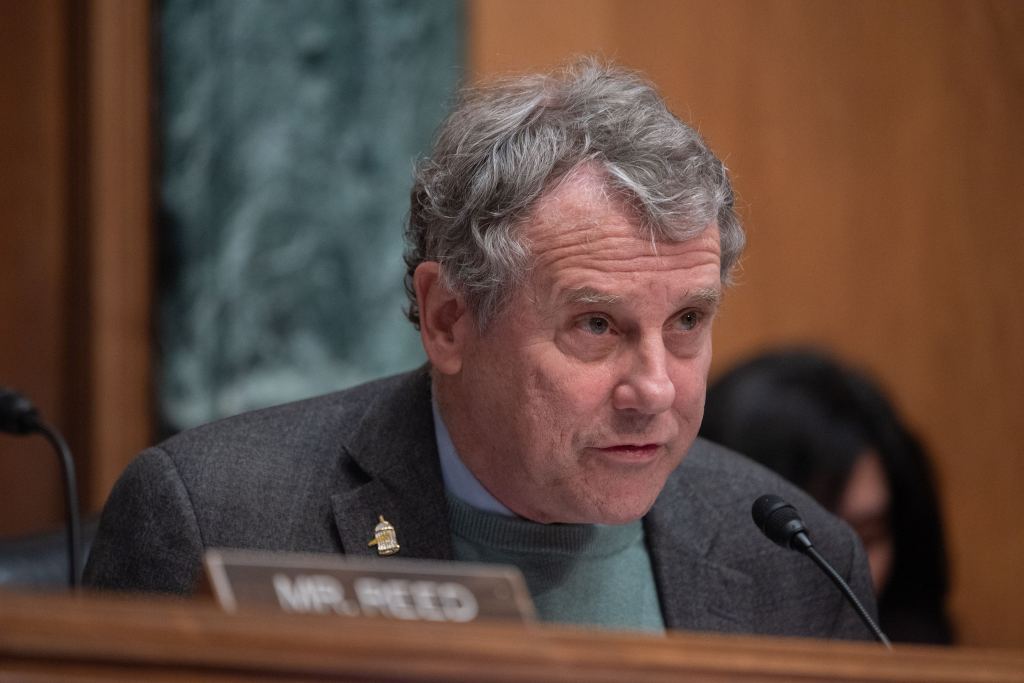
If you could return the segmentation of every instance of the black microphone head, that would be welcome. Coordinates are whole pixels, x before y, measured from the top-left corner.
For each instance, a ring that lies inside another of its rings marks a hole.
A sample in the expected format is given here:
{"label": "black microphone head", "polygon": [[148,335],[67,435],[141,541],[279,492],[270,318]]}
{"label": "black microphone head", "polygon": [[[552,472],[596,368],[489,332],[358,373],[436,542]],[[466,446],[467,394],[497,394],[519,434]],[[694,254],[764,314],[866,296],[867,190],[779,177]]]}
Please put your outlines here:
{"label": "black microphone head", "polygon": [[38,412],[34,406],[28,399],[11,389],[0,386],[0,433],[27,434],[33,432],[37,428]]}
{"label": "black microphone head", "polygon": [[806,528],[796,509],[791,505],[778,496],[771,494],[764,494],[754,501],[751,512],[754,521],[763,534],[775,543],[787,549],[804,550],[811,545]]}

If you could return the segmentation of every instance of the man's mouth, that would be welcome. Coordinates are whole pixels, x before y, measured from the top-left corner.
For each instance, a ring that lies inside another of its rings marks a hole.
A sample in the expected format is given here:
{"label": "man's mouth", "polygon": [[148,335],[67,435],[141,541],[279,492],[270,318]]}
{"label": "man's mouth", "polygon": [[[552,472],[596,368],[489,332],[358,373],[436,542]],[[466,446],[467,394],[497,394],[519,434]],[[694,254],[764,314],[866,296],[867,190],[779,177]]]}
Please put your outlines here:
{"label": "man's mouth", "polygon": [[635,461],[642,461],[650,459],[660,452],[663,445],[659,443],[631,444],[617,444],[605,447],[601,447],[596,449],[600,452],[616,458]]}

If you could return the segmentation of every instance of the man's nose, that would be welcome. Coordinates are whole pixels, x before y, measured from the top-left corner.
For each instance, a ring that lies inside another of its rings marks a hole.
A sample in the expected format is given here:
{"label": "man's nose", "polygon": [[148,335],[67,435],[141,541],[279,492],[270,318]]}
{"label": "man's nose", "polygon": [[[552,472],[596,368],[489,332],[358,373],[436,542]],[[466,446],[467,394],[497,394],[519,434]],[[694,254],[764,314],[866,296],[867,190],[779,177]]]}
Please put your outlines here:
{"label": "man's nose", "polygon": [[674,403],[676,390],[668,371],[668,353],[660,337],[644,340],[633,350],[630,361],[613,394],[613,406],[618,410],[630,410],[645,414],[656,414],[668,410]]}

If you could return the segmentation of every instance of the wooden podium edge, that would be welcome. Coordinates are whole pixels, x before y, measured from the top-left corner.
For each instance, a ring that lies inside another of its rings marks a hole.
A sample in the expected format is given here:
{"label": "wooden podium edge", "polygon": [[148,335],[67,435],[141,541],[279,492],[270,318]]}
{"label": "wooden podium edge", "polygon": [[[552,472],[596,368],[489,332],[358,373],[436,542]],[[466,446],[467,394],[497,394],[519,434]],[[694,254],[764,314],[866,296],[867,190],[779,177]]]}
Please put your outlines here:
{"label": "wooden podium edge", "polygon": [[208,601],[81,594],[73,596],[0,593],[0,676],[50,674],[71,680],[131,678],[233,680],[271,677],[276,680],[443,681],[578,681],[582,682],[661,681],[866,681],[920,683],[1024,683],[1024,652],[899,646],[890,654],[874,644],[675,633],[664,636],[502,623],[434,624],[312,616],[295,616],[256,612],[225,614]]}

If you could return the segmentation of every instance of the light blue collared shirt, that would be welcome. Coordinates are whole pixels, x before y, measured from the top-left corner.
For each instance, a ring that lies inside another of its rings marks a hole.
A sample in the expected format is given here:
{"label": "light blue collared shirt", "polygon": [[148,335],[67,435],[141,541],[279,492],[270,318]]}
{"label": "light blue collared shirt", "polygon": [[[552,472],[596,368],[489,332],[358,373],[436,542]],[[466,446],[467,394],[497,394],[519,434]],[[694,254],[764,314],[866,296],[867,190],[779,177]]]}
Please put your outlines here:
{"label": "light blue collared shirt", "polygon": [[436,401],[432,396],[432,409],[437,447],[440,459],[443,480],[447,491],[458,499],[479,510],[514,517],[515,514],[490,494],[463,462],[456,451],[450,436],[438,409]]}

